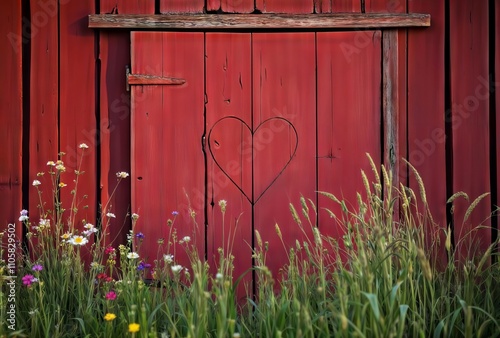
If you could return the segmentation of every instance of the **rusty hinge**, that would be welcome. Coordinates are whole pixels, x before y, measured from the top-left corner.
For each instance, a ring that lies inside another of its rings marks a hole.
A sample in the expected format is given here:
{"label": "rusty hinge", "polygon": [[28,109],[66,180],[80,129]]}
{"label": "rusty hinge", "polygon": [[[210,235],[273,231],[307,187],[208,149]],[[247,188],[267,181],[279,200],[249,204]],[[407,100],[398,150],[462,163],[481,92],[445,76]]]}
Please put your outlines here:
{"label": "rusty hinge", "polygon": [[130,67],[126,65],[126,87],[127,91],[130,91],[130,85],[180,85],[184,84],[187,80],[180,78],[168,77],[152,75],[142,74],[130,74]]}

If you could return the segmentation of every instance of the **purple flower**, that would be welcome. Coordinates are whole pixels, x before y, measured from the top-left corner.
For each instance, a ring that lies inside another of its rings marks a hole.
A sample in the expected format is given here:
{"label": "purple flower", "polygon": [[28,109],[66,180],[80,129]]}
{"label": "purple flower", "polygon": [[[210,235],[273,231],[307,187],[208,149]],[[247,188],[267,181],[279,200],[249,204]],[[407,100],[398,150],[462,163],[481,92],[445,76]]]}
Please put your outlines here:
{"label": "purple flower", "polygon": [[43,266],[39,264],[37,264],[33,266],[32,269],[34,271],[41,271],[43,268]]}
{"label": "purple flower", "polygon": [[145,263],[141,261],[137,267],[137,270],[141,271],[145,269],[147,269],[151,267],[151,264]]}
{"label": "purple flower", "polygon": [[177,211],[173,211],[172,214],[174,216],[176,216],[180,213]]}
{"label": "purple flower", "polygon": [[141,232],[140,232],[135,235],[136,237],[137,238],[141,240],[145,238],[145,235]]}

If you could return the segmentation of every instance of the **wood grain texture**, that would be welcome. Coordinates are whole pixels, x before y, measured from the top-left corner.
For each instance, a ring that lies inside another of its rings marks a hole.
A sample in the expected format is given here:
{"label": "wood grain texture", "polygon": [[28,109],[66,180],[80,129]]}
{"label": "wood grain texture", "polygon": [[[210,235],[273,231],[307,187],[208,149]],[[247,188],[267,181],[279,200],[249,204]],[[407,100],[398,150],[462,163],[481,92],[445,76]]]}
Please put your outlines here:
{"label": "wood grain texture", "polygon": [[185,79],[176,78],[172,77],[157,76],[145,74],[128,74],[127,81],[128,85],[181,85],[185,83]]}
{"label": "wood grain texture", "polygon": [[347,28],[377,28],[400,27],[426,27],[430,25],[430,16],[426,14],[405,14],[399,13],[387,14],[383,13],[359,14],[347,13],[343,14],[318,14],[314,15],[288,14],[245,14],[222,15],[210,14],[186,15],[89,15],[89,28],[98,28],[145,29],[176,30],[210,30],[267,29],[308,29],[312,30],[326,28],[336,29]]}
{"label": "wood grain texture", "polygon": [[[125,217],[130,210],[131,200],[131,180],[123,180],[113,196],[112,194],[116,184],[116,172],[123,171],[130,172],[130,92],[126,90],[125,71],[126,66],[130,64],[130,32],[102,31],[99,34],[99,59],[100,63],[99,84],[99,119],[98,124],[100,131],[99,135],[100,157],[100,198],[103,206],[111,206],[118,219],[111,219],[108,225],[109,236],[107,244],[117,244],[126,242],[126,236],[131,225],[130,219]],[[155,10],[154,1],[132,0],[100,0],[100,13],[145,14],[153,14]],[[97,127],[87,136],[90,141],[97,142],[96,136],[97,132]]]}
{"label": "wood grain texture", "polygon": [[255,8],[254,4],[254,0],[207,0],[207,11],[217,11],[219,10],[225,13],[249,13],[253,12]]}
{"label": "wood grain texture", "polygon": [[[408,37],[408,161],[416,168],[423,180],[427,191],[427,199],[435,224],[428,222],[427,227],[427,244],[432,245],[433,239],[439,238],[443,244],[442,232],[447,226],[445,205],[447,200],[446,181],[447,177],[446,166],[446,131],[444,114],[445,108],[445,93],[443,89],[445,85],[445,61],[444,57],[445,49],[445,8],[444,3],[430,0],[416,2],[414,1],[409,4],[409,11],[425,10],[432,15],[432,26],[426,30],[409,30]],[[415,191],[420,191],[414,175],[409,175],[408,169],[401,168],[402,177],[407,178],[409,187]],[[433,81],[429,82],[427,78],[422,75],[422,69],[431,69]],[[446,259],[446,253],[439,249],[439,260],[444,263]],[[425,212],[421,203],[419,213]]]}
{"label": "wood grain texture", "polygon": [[315,13],[333,13],[352,12],[361,13],[361,1],[359,0],[314,0]]}
{"label": "wood grain texture", "polygon": [[[40,1],[30,0],[31,16],[33,23],[38,22],[36,34],[32,36],[31,45],[30,76],[30,112],[29,145],[29,180],[39,179],[43,184],[40,188],[44,193],[45,208],[52,210],[53,206],[50,196],[52,189],[50,178],[46,175],[41,178],[37,178],[37,172],[47,172],[47,160],[57,161],[59,132],[58,128],[59,90],[59,77],[58,30],[58,10],[57,6],[49,7],[42,6]],[[31,187],[29,195],[29,209],[33,220],[39,219],[39,199],[35,189]]]}
{"label": "wood grain texture", "polygon": [[[0,231],[5,233],[1,247],[7,252],[7,233],[7,229],[13,230],[17,240],[22,240],[22,227],[18,221],[19,213],[22,208],[21,202],[22,160],[22,125],[23,121],[22,98],[22,70],[21,66],[22,36],[21,7],[20,2],[9,1],[0,4],[0,10],[2,14],[2,20],[0,20],[0,44],[4,46],[0,55],[0,70],[3,79],[0,92],[0,123],[2,127],[2,146],[0,152]],[[15,224],[15,229],[8,228],[8,224]]]}
{"label": "wood grain texture", "polygon": [[387,30],[383,32],[383,56],[382,60],[383,76],[382,103],[383,115],[383,128],[384,132],[383,139],[384,146],[383,153],[383,163],[388,172],[392,173],[393,183],[394,187],[399,187],[399,147],[400,143],[399,138],[399,118],[400,114],[399,109],[399,90],[398,86],[399,82],[398,72],[399,68],[398,61],[398,32],[395,30]]}
{"label": "wood grain texture", "polygon": [[[489,93],[488,50],[488,3],[468,0],[460,3],[450,3],[450,45],[451,61],[450,65],[451,83],[451,133],[453,149],[453,192],[463,191],[468,194],[471,202],[483,193],[490,191],[490,137],[489,102],[484,93]],[[477,229],[476,226],[490,226],[489,216],[491,211],[490,201],[487,197],[477,206],[464,225],[464,218],[469,202],[462,200],[455,201],[454,226],[455,241],[458,245],[458,251],[464,260],[464,254],[481,254],[491,243],[491,229]]]}
{"label": "wood grain texture", "polygon": [[204,9],[205,4],[205,0],[160,0],[160,12],[163,13],[202,13]]}
{"label": "wood grain texture", "polygon": [[[97,169],[96,144],[87,141],[87,135],[96,128],[95,93],[95,78],[94,33],[86,27],[85,17],[90,13],[95,13],[94,1],[81,1],[59,6],[59,43],[60,94],[59,99],[60,151],[65,153],[63,160],[67,169],[66,173],[62,175],[62,180],[67,186],[61,189],[61,200],[66,210],[65,217],[69,216],[73,200],[78,208],[78,212],[75,218],[69,221],[76,228],[81,228],[84,222],[94,223],[96,219],[97,197]],[[74,170],[84,171],[83,175],[79,176],[78,189],[75,201],[71,192],[74,188]],[[84,152],[78,147],[82,143],[88,143],[88,148]]]}
{"label": "wood grain texture", "polygon": [[256,0],[255,3],[257,9],[264,13],[313,13],[314,9],[314,0],[295,0],[291,1],[287,0]]}
{"label": "wood grain texture", "polygon": [[[315,137],[316,121],[315,113],[316,109],[315,40],[315,33],[271,33],[259,34],[253,35],[253,130],[256,130],[253,155],[254,161],[254,184],[252,196],[255,202],[254,213],[254,228],[259,231],[263,240],[269,242],[269,257],[273,257],[267,263],[274,276],[279,276],[278,270],[287,260],[287,253],[296,240],[302,243],[305,239],[300,227],[294,221],[289,209],[289,202],[299,206],[301,196],[315,201],[316,181],[316,141]],[[284,247],[275,229],[275,223],[281,228],[282,239],[286,247]],[[306,234],[311,235],[311,228],[304,219],[303,224]]]}
{"label": "wood grain texture", "polygon": [[[344,199],[351,210],[357,206],[357,191],[366,199],[366,195],[361,176],[362,169],[372,182],[372,171],[366,153],[369,153],[376,165],[382,164],[381,133],[382,82],[381,67],[382,44],[380,31],[356,32],[317,33],[318,81],[318,119],[317,127],[318,131],[318,190],[332,193],[340,199]],[[319,215],[319,226],[322,233],[340,240],[346,229],[323,211]],[[327,208],[334,212],[342,220],[341,207],[321,195],[318,201],[318,209]],[[353,41],[364,41],[363,45],[354,45]],[[358,34],[364,34],[362,40]]]}
{"label": "wood grain texture", "polygon": [[133,32],[131,36],[132,42],[132,72],[184,78],[186,83],[180,86],[132,86],[132,179],[132,211],[141,215],[135,231],[146,234],[140,255],[150,262],[157,258],[158,248],[157,239],[165,238],[165,245],[160,250],[161,254],[175,254],[176,263],[188,267],[189,261],[183,248],[176,244],[167,249],[167,244],[171,228],[166,224],[173,210],[180,212],[174,224],[177,234],[177,242],[185,236],[191,236],[191,242],[185,245],[192,245],[198,249],[200,257],[205,257],[205,160],[202,145],[202,138],[205,132],[204,111],[204,33],[185,33]]}
{"label": "wood grain texture", "polygon": [[[207,33],[205,51],[206,59],[206,101],[205,105],[206,113],[207,136],[205,146],[207,156],[208,258],[211,267],[218,267],[220,261],[219,248],[223,249],[225,254],[231,253],[235,256],[233,264],[235,280],[252,267],[252,205],[242,192],[252,192],[252,149],[251,134],[240,121],[252,124],[251,34]],[[245,296],[244,283],[251,282],[252,273],[248,273],[244,279],[238,293],[239,297]],[[223,215],[219,203],[222,199],[227,201],[227,210]],[[231,116],[242,120],[227,119]]]}

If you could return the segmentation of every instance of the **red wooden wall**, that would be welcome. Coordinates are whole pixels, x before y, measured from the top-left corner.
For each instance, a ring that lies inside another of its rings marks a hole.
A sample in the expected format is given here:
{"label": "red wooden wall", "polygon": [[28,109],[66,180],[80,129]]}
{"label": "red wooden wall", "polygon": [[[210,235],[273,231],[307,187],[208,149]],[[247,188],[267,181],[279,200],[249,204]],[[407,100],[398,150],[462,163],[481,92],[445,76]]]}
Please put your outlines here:
{"label": "red wooden wall", "polygon": [[[398,34],[399,136],[400,155],[409,159],[419,172],[426,184],[427,196],[434,218],[441,230],[453,221],[454,240],[456,244],[487,246],[497,232],[487,228],[464,237],[475,224],[498,227],[497,219],[485,220],[498,203],[498,193],[500,189],[500,138],[496,135],[500,127],[500,99],[494,81],[499,78],[500,22],[500,3],[496,1],[475,1],[449,2],[429,0],[343,0],[339,1],[327,0],[155,0],[141,1],[115,0],[85,1],[55,0],[10,0],[0,2],[0,69],[3,80],[0,84],[0,114],[2,145],[0,152],[0,229],[17,220],[21,208],[29,209],[32,219],[37,220],[36,199],[31,183],[38,172],[46,170],[46,161],[56,159],[58,151],[64,151],[68,171],[77,168],[78,145],[84,141],[88,146],[80,193],[88,195],[81,203],[79,218],[91,221],[98,217],[99,204],[118,215],[110,225],[110,238],[122,243],[131,224],[125,214],[138,210],[130,210],[132,189],[131,179],[124,181],[112,197],[116,171],[131,171],[130,151],[131,141],[130,93],[125,88],[125,66],[131,64],[130,34],[122,31],[92,31],[87,28],[87,15],[94,13],[200,13],[204,12],[249,13],[415,12],[431,14],[431,28],[402,30]],[[445,204],[447,198],[455,191],[465,191],[473,199],[484,192],[491,191],[491,195],[481,202],[466,224],[461,224],[467,204],[459,200],[453,214],[447,216]],[[362,60],[372,47],[363,43],[369,32],[361,31],[353,35],[351,46],[357,52],[352,56]],[[404,166],[399,169],[400,181],[416,190],[417,182]],[[229,69],[227,73],[235,71],[249,72],[244,63],[236,63],[241,70]],[[234,36],[235,42],[248,49],[243,37]],[[176,206],[166,204],[165,219]],[[356,80],[347,66],[345,77],[352,81]],[[71,199],[68,188],[62,195],[65,200]],[[320,63],[327,56],[321,53],[317,56]],[[352,158],[354,164],[364,159]],[[241,108],[250,103],[240,101]],[[328,38],[318,33],[319,40]],[[214,49],[214,57],[221,52]],[[434,227],[428,231],[440,231]]]}

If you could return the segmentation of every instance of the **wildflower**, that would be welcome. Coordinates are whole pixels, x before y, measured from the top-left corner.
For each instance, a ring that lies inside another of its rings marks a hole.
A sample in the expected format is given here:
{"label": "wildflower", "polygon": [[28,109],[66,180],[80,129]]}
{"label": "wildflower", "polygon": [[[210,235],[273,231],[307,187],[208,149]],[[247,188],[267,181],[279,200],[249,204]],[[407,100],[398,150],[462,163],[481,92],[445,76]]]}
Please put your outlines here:
{"label": "wildflower", "polygon": [[110,218],[116,218],[115,214],[114,214],[110,212],[106,213],[106,216]]}
{"label": "wildflower", "polygon": [[57,164],[55,167],[56,169],[62,172],[65,172],[66,170],[65,166],[62,164]]}
{"label": "wildflower", "polygon": [[110,283],[113,282],[113,278],[111,277],[107,277],[105,280],[106,283]]}
{"label": "wildflower", "polygon": [[121,178],[123,179],[128,177],[130,175],[126,172],[122,172],[124,171],[121,172],[117,172],[116,174],[117,178]]}
{"label": "wildflower", "polygon": [[104,315],[104,320],[109,321],[113,321],[116,317],[116,315],[112,313],[106,313],[105,317]]}
{"label": "wildflower", "polygon": [[47,164],[49,166],[55,166],[56,164],[55,165],[54,161],[48,161]]}
{"label": "wildflower", "polygon": [[181,244],[183,242],[187,243],[192,239],[188,236],[186,236],[181,240]]}
{"label": "wildflower", "polygon": [[48,219],[40,219],[39,224],[40,227],[42,228],[49,227],[50,225],[50,220]]}
{"label": "wildflower", "polygon": [[38,186],[42,183],[38,180],[34,180],[32,184],[34,186]]}
{"label": "wildflower", "polygon": [[172,214],[174,217],[178,215],[180,213],[177,211],[173,211]]}
{"label": "wildflower", "polygon": [[89,148],[87,144],[83,143],[82,142],[79,146],[80,149],[88,149]]}
{"label": "wildflower", "polygon": [[177,273],[178,273],[184,268],[180,265],[175,265],[171,267],[172,272]]}
{"label": "wildflower", "polygon": [[88,239],[82,236],[73,236],[69,241],[69,243],[73,245],[77,245],[81,246],[86,244],[87,242],[88,244]]}
{"label": "wildflower", "polygon": [[139,218],[139,215],[136,213],[134,213],[131,215],[131,219],[135,221]]}
{"label": "wildflower", "polygon": [[158,244],[160,245],[164,244],[164,239],[163,238],[159,238],[157,241]]}
{"label": "wildflower", "polygon": [[22,280],[23,284],[27,286],[32,286],[30,285],[38,280],[33,276],[34,275],[28,274],[24,276],[23,275]]}
{"label": "wildflower", "polygon": [[108,277],[106,273],[101,273],[97,274],[96,278],[99,280],[102,279],[106,279]]}
{"label": "wildflower", "polygon": [[220,209],[221,207],[221,212],[224,213],[226,211],[227,201],[225,200],[221,200],[218,202]]}
{"label": "wildflower", "polygon": [[138,266],[137,269],[137,270],[142,271],[142,270],[151,268],[151,264],[145,263],[141,261]]}
{"label": "wildflower", "polygon": [[145,237],[145,235],[141,232],[138,233],[134,236],[140,240],[143,240]]}
{"label": "wildflower", "polygon": [[41,271],[43,268],[43,266],[39,264],[37,264],[33,266],[32,269],[34,271]]}
{"label": "wildflower", "polygon": [[97,262],[91,262],[90,265],[91,268],[98,269],[100,268],[100,264]]}
{"label": "wildflower", "polygon": [[222,273],[218,273],[217,272],[216,277],[217,280],[221,280],[223,277]]}
{"label": "wildflower", "polygon": [[128,331],[131,333],[135,333],[139,331],[140,327],[140,325],[136,323],[131,323],[130,325],[129,323]]}
{"label": "wildflower", "polygon": [[28,211],[24,209],[22,210],[21,210],[20,214],[19,221],[23,222],[28,220],[29,219],[28,215]]}
{"label": "wildflower", "polygon": [[115,248],[111,247],[113,246],[108,246],[105,250],[105,254],[106,254],[110,255],[115,253]]}
{"label": "wildflower", "polygon": [[88,223],[83,227],[87,229],[88,230],[83,231],[83,234],[88,237],[89,236],[92,234],[97,232],[98,230],[95,226],[89,223]]}
{"label": "wildflower", "polygon": [[72,234],[70,233],[66,233],[60,236],[61,238],[62,240],[63,238],[63,242],[65,242],[71,238]]}
{"label": "wildflower", "polygon": [[62,182],[60,182],[59,185],[60,188],[62,188],[68,185]]}
{"label": "wildflower", "polygon": [[105,296],[106,299],[109,300],[115,300],[117,296],[115,292],[113,291],[109,291]]}
{"label": "wildflower", "polygon": [[164,257],[165,262],[168,264],[173,263],[174,256],[170,254],[164,254],[163,259]]}
{"label": "wildflower", "polygon": [[127,258],[131,259],[135,259],[139,258],[139,254],[135,252],[131,252],[127,254]]}

